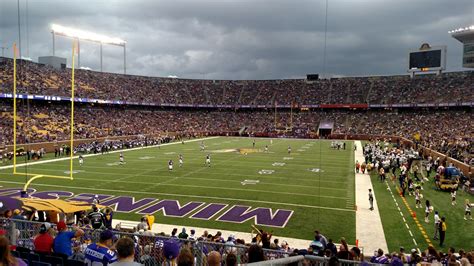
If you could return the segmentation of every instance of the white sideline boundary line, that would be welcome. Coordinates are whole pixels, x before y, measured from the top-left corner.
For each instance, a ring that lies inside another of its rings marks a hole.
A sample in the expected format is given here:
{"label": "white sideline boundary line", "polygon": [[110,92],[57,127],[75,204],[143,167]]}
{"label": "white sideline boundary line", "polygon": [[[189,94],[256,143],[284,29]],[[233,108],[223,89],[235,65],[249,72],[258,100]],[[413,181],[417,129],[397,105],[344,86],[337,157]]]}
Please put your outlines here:
{"label": "white sideline boundary line", "polygon": [[[379,211],[375,192],[372,185],[370,174],[355,173],[355,193],[357,207],[356,218],[356,237],[359,241],[359,245],[363,246],[365,250],[369,251],[376,250],[380,248],[385,252],[388,252],[388,248]],[[355,160],[361,163],[366,160],[363,155],[361,141],[354,141],[354,145],[358,147],[354,154],[354,164],[353,171],[355,171]],[[374,210],[369,210],[370,206],[368,198],[368,189],[372,189]]]}
{"label": "white sideline boundary line", "polygon": [[[122,152],[132,151],[150,148],[153,148],[178,144],[181,144],[181,142],[170,142],[172,143],[168,143],[157,145],[139,147],[128,149],[115,150],[105,154],[98,153],[96,154],[88,154],[82,156],[84,157],[92,157],[96,156]],[[52,159],[41,161],[39,161],[28,163],[17,164],[16,167],[21,167],[27,165],[34,165],[67,160],[70,160],[70,157],[64,157],[62,158]],[[184,141],[186,143],[200,141],[208,140],[217,138],[221,138],[219,136],[215,136],[213,137],[209,137]],[[9,169],[9,168],[13,168],[13,165],[10,165],[6,166],[0,167],[0,170]],[[79,158],[77,154],[76,156],[73,156],[73,159]]]}

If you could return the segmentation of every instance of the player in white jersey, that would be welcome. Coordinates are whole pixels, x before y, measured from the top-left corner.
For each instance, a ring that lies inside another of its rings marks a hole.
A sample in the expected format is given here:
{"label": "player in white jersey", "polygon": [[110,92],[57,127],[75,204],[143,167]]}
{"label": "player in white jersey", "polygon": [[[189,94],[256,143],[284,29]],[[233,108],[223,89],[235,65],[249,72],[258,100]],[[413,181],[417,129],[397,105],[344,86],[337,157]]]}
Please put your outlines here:
{"label": "player in white jersey", "polygon": [[438,240],[439,231],[439,227],[440,219],[438,211],[435,211],[434,218],[434,231],[435,231],[433,239],[436,240]]}
{"label": "player in white jersey", "polygon": [[200,145],[200,150],[203,151],[205,150],[205,146],[203,140]]}
{"label": "player in white jersey", "polygon": [[268,145],[265,145],[264,150],[264,152],[268,152]]}
{"label": "player in white jersey", "polygon": [[469,199],[466,199],[465,202],[465,210],[464,221],[465,219],[466,221],[468,216],[470,220],[472,220],[471,211],[471,205]]}
{"label": "player in white jersey", "polygon": [[451,203],[453,206],[456,205],[456,189],[453,188],[451,191]]}
{"label": "player in white jersey", "polygon": [[100,204],[100,200],[98,195],[95,195],[92,201],[92,203],[94,206]]}
{"label": "player in white jersey", "polygon": [[416,189],[414,195],[415,193],[415,207],[418,208],[422,208],[421,201],[421,195],[419,189]]}
{"label": "player in white jersey", "polygon": [[119,158],[120,162],[120,164],[124,164],[125,163],[124,159],[123,152],[120,152]]}
{"label": "player in white jersey", "polygon": [[82,155],[79,155],[79,165],[82,166],[84,161],[84,159]]}
{"label": "player in white jersey", "polygon": [[288,154],[291,154],[291,146],[288,146]]}
{"label": "player in white jersey", "polygon": [[425,222],[428,223],[429,223],[429,214],[433,211],[433,207],[431,205],[429,200],[426,200],[425,207]]}
{"label": "player in white jersey", "polygon": [[208,165],[206,166],[211,167],[211,163],[210,154],[207,154],[206,159],[205,165]]}
{"label": "player in white jersey", "polygon": [[179,167],[182,167],[183,165],[183,157],[181,153],[179,156]]}
{"label": "player in white jersey", "polygon": [[172,171],[173,169],[173,162],[174,161],[170,160],[169,159],[168,166],[169,171]]}
{"label": "player in white jersey", "polygon": [[273,139],[270,139],[270,145],[274,144],[273,143]]}

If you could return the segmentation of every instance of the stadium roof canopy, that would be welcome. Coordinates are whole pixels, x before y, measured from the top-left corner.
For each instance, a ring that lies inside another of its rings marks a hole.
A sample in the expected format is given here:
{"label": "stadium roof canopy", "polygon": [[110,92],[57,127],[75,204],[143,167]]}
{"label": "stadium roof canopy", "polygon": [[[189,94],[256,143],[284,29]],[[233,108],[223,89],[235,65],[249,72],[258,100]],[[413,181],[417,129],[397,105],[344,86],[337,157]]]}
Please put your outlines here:
{"label": "stadium roof canopy", "polygon": [[461,28],[449,31],[448,33],[452,35],[452,37],[460,41],[461,42],[467,42],[474,41],[474,25],[472,25],[470,26]]}

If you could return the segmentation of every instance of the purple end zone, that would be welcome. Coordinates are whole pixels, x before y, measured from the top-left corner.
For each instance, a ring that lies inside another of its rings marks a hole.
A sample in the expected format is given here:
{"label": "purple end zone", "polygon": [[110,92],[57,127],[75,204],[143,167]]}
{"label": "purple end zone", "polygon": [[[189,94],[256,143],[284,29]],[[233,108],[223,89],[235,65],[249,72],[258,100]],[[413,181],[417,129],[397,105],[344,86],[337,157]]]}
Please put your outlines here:
{"label": "purple end zone", "polygon": [[115,211],[120,212],[130,212],[139,208],[143,207],[148,204],[158,199],[153,198],[144,198],[137,201],[136,202],[134,197],[123,196],[119,197],[101,202],[102,205],[109,206],[115,205]]}
{"label": "purple end zone", "polygon": [[113,195],[101,194],[82,193],[73,197],[68,199],[68,200],[73,201],[84,201],[90,203],[91,205],[96,194],[98,196],[99,201],[104,201],[102,200],[107,199],[113,197]]}
{"label": "purple end zone", "polygon": [[175,200],[163,200],[150,206],[138,212],[140,214],[153,214],[160,210],[163,211],[164,216],[184,217],[185,216],[203,204],[202,202],[190,202],[185,205],[181,207],[179,202]]}
{"label": "purple end zone", "polygon": [[226,204],[217,204],[214,203],[210,204],[201,210],[190,217],[191,218],[199,219],[203,219],[208,220],[220,211],[228,205]]}
{"label": "purple end zone", "polygon": [[289,219],[292,215],[294,211],[286,210],[282,210],[278,209],[274,215],[272,209],[268,208],[256,208],[252,210],[248,211],[251,207],[247,206],[234,206],[220,217],[216,220],[219,221],[241,223],[254,218],[257,225],[261,225],[277,227],[284,227]]}
{"label": "purple end zone", "polygon": [[[0,195],[3,196],[17,196],[19,197],[22,190],[21,188],[6,188],[4,189],[0,189]],[[28,188],[27,192],[28,192],[29,196],[30,195],[36,191],[35,189]]]}
{"label": "purple end zone", "polygon": [[32,196],[36,198],[43,199],[57,199],[61,197],[71,197],[75,194],[74,193],[66,191],[46,191],[42,192],[37,192],[31,195]]}

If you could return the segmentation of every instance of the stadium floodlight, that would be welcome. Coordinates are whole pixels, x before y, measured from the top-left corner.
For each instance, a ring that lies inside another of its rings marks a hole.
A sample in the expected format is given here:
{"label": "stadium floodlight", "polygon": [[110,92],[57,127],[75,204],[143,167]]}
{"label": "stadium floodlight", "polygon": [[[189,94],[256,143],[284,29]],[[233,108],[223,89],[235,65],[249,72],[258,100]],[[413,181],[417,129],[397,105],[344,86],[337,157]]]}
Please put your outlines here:
{"label": "stadium floodlight", "polygon": [[94,42],[113,45],[122,46],[126,44],[126,41],[118,38],[114,38],[94,33],[72,28],[61,26],[62,25],[52,24],[52,30],[55,34],[64,36],[76,39],[79,39]]}
{"label": "stadium floodlight", "polygon": [[[53,43],[53,57],[55,54],[55,36],[57,35],[70,38],[77,40],[78,46],[80,40],[98,43],[100,44],[100,67],[101,71],[103,70],[102,57],[102,44],[119,46],[123,47],[124,51],[124,74],[126,74],[126,41],[122,39],[113,37],[109,37],[104,35],[99,34],[78,29],[67,27],[56,24],[52,24],[51,29],[52,29]],[[78,49],[78,66],[80,69],[80,49]]]}
{"label": "stadium floodlight", "polygon": [[447,32],[450,34],[456,33],[460,33],[470,31],[474,31],[474,25],[470,25],[472,26],[463,27],[449,31]]}

